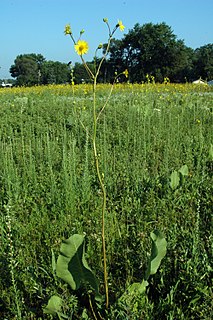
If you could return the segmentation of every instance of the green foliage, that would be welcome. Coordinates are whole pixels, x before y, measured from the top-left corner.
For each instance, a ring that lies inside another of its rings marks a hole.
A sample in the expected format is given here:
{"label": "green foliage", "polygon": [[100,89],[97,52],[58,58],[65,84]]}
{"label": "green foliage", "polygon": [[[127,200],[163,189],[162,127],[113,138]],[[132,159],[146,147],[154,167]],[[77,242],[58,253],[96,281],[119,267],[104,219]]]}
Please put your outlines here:
{"label": "green foliage", "polygon": [[45,309],[44,307],[44,313],[47,313],[52,315],[56,315],[60,314],[62,307],[62,299],[60,297],[56,296],[52,296],[49,300],[47,305]]}
{"label": "green foliage", "polygon": [[212,162],[213,160],[213,144],[210,145],[209,153],[209,157]]}
{"label": "green foliage", "polygon": [[67,64],[56,61],[57,62],[51,61],[46,61],[42,64],[42,68],[40,69],[40,73],[39,84],[55,84],[68,83],[70,78],[69,71]]}
{"label": "green foliage", "polygon": [[139,313],[137,302],[140,301],[140,308],[144,306],[141,306],[149,301],[143,296],[149,284],[148,281],[150,275],[154,275],[157,271],[159,267],[162,260],[166,254],[167,243],[162,233],[157,230],[153,231],[155,232],[151,232],[152,245],[151,254],[148,263],[147,269],[145,273],[144,279],[139,283],[134,283],[130,285],[124,293],[119,299],[119,303],[123,304],[127,308],[131,310],[130,312],[138,314]]}
{"label": "green foliage", "polygon": [[[91,80],[83,64],[76,62],[74,66],[74,81],[76,84],[87,83],[91,83]],[[88,65],[93,72],[94,70],[94,65],[91,61]]]}
{"label": "green foliage", "polygon": [[22,54],[17,56],[14,62],[14,66],[13,64],[10,69],[11,76],[16,78],[16,84],[20,86],[30,86],[41,83],[40,82],[39,78],[40,70],[42,65],[45,61],[45,58],[40,54],[35,54],[31,53],[33,54]]}
{"label": "green foliage", "polygon": [[179,174],[180,172],[182,176],[188,176],[189,172],[188,167],[187,165],[183,165],[179,170]]}
{"label": "green foliage", "polygon": [[[97,142],[100,146],[101,160],[101,169],[104,174],[104,182],[108,193],[106,223],[110,308],[105,318],[114,319],[199,319],[208,320],[212,310],[212,194],[212,86],[197,87],[188,85],[130,85],[116,85],[112,98],[101,119]],[[73,319],[82,319],[83,311],[86,318],[93,319],[84,285],[76,291],[58,278],[52,270],[54,259],[50,254],[51,248],[57,258],[60,253],[61,239],[67,239],[72,234],[87,234],[85,256],[96,276],[102,280],[100,209],[100,190],[92,164],[92,146],[85,130],[78,125],[76,114],[85,124],[89,136],[91,131],[91,102],[88,98],[91,92],[91,85],[74,86],[74,96],[70,86],[60,86],[25,88],[14,88],[0,91],[0,207],[1,211],[0,220],[0,319],[17,319],[17,299],[19,304],[22,320],[48,319],[53,316],[43,313],[43,309],[48,303],[48,298],[54,295],[63,298],[62,313]],[[141,284],[147,269],[151,242],[148,236],[155,228],[163,231],[168,243],[167,254],[156,274],[150,277],[143,298],[136,299],[131,310],[116,303],[130,285],[136,283]],[[109,85],[97,87],[97,104],[100,105],[108,91]],[[170,177],[173,170],[177,171],[181,181],[175,190],[170,187]],[[14,291],[11,274],[11,266],[8,252],[13,252],[13,272],[17,290]],[[8,208],[11,219],[11,243],[8,238],[6,220]],[[100,280],[100,292],[103,293],[103,281]],[[94,296],[91,292],[91,300],[94,305]],[[102,307],[97,307],[99,311],[102,315]]]}
{"label": "green foliage", "polygon": [[178,171],[175,170],[171,173],[170,178],[170,186],[174,191],[180,184],[180,182],[183,182],[183,178],[184,176],[188,176],[189,172],[188,167],[187,165],[183,165]]}
{"label": "green foliage", "polygon": [[139,82],[146,81],[146,74],[152,74],[157,82],[163,82],[164,78],[168,76],[171,81],[175,80],[184,81],[184,77],[188,76],[189,73],[192,68],[192,56],[193,50],[185,46],[183,40],[177,40],[176,37],[170,27],[163,22],[158,24],[148,23],[141,26],[137,23],[123,38],[122,40],[115,40],[110,51],[109,68],[113,69],[117,68],[119,72],[123,68],[128,68],[130,75],[130,80],[133,82]]}
{"label": "green foliage", "polygon": [[152,245],[151,256],[150,256],[147,270],[145,274],[145,279],[148,280],[149,276],[155,274],[157,271],[160,265],[161,261],[164,257],[166,254],[167,243],[165,238],[160,231],[156,230],[155,231],[151,233]]}
{"label": "green foliage", "polygon": [[16,78],[15,84],[19,86],[29,86],[45,84],[57,84],[69,82],[70,75],[69,74],[69,69],[67,64],[58,62],[51,61],[47,61],[41,54],[22,54],[17,56],[14,62],[14,65],[11,66],[10,71],[12,77]]}
{"label": "green foliage", "polygon": [[[89,284],[96,294],[96,298],[101,301],[99,293],[98,282],[88,265],[85,259],[84,240],[84,236],[77,234],[75,234],[68,239],[63,241],[60,249],[60,253],[56,265],[56,272],[57,276],[66,282],[74,290],[79,289],[81,284]],[[157,230],[151,233],[152,245],[151,254],[148,262],[148,266],[144,278],[141,283],[134,283],[128,287],[125,293],[119,298],[118,302],[123,305],[128,305],[128,309],[132,307],[128,304],[135,304],[135,300],[141,299],[145,303],[147,300],[142,296],[145,292],[148,285],[149,285],[148,280],[150,276],[156,273],[162,260],[166,254],[167,243],[162,233]],[[47,307],[44,310],[45,313],[49,313],[53,315],[61,313],[62,299],[57,296],[53,296],[49,299]],[[135,312],[138,311],[136,307],[132,306],[135,310]]]}
{"label": "green foliage", "polygon": [[195,75],[194,75],[196,79],[201,77],[202,78],[206,80],[212,80],[213,78],[213,44],[211,43],[212,44],[208,44],[196,49],[194,53],[194,71]]}
{"label": "green foliage", "polygon": [[179,185],[180,179],[179,173],[175,170],[174,170],[171,175],[170,178],[170,185],[172,189],[176,189]]}
{"label": "green foliage", "polygon": [[57,261],[56,268],[56,275],[70,285],[73,290],[77,290],[81,284],[89,284],[96,293],[96,295],[99,295],[98,282],[96,278],[91,270],[88,265],[85,258],[85,251],[84,236],[78,234],[74,234],[68,239],[63,241],[60,250],[60,254]]}

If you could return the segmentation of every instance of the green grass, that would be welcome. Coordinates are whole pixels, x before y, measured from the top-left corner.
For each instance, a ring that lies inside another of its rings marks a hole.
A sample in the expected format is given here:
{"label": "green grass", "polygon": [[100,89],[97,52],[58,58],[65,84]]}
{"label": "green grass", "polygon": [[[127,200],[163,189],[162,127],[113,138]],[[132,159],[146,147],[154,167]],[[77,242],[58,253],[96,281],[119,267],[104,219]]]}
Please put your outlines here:
{"label": "green grass", "polygon": [[[100,120],[97,136],[98,153],[107,191],[106,236],[109,280],[110,310],[108,319],[199,319],[210,320],[212,309],[212,282],[211,278],[213,183],[212,174],[213,160],[211,152],[213,123],[212,118],[212,89],[205,87],[162,85],[132,86],[117,86]],[[23,89],[0,92],[0,204],[1,208],[0,225],[0,319],[51,319],[42,312],[50,296],[58,292],[65,298],[68,291],[67,286],[54,277],[52,270],[52,250],[57,258],[61,240],[75,233],[87,233],[87,261],[99,277],[103,280],[101,246],[101,208],[100,187],[95,173],[90,135],[92,131],[92,102],[90,96],[90,87],[78,86],[75,90],[51,88]],[[168,251],[157,274],[151,280],[146,307],[134,313],[130,310],[122,310],[114,303],[128,285],[142,279],[150,247],[149,233],[156,228],[160,229],[166,237],[168,244]],[[73,307],[73,316],[69,319],[81,319],[80,314],[87,303],[83,293],[71,292],[72,296],[68,302]],[[170,186],[170,178],[172,171],[180,169],[184,165],[188,165],[189,174],[174,191]],[[103,104],[109,86],[99,86],[97,108]],[[76,295],[80,299],[76,307]],[[104,292],[102,280],[100,291]],[[81,120],[86,130],[80,125]]]}

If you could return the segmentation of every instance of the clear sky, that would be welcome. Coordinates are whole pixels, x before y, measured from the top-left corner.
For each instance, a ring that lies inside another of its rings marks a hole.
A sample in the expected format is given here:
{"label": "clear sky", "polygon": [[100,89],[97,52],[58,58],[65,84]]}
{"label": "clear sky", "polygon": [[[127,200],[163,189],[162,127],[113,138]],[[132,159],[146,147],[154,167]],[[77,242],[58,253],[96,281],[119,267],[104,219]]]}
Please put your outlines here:
{"label": "clear sky", "polygon": [[126,27],[123,34],[118,29],[115,37],[120,38],[138,23],[142,25],[147,22],[158,23],[164,22],[171,27],[178,39],[183,39],[186,45],[194,49],[213,42],[213,0],[0,0],[0,79],[6,78],[10,78],[9,68],[13,64],[16,57],[20,54],[32,53],[41,54],[48,60],[58,61],[66,63],[70,61],[76,62],[80,60],[74,51],[71,39],[63,34],[65,24],[70,23],[76,39],[78,37],[80,30],[85,29],[83,39],[89,42],[90,49],[85,59],[91,60],[98,45],[107,41],[108,32],[106,26],[103,22],[103,18],[107,17],[112,28],[116,25],[120,18]]}

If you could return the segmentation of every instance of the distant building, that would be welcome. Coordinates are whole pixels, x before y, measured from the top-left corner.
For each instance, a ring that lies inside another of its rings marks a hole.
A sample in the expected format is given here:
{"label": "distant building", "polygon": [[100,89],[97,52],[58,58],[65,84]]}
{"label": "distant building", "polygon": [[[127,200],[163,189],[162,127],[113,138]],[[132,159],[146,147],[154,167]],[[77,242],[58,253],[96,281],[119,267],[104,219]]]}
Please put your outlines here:
{"label": "distant building", "polygon": [[10,83],[5,83],[4,80],[1,84],[1,87],[4,88],[8,87],[12,87],[12,84]]}
{"label": "distant building", "polygon": [[202,84],[206,85],[207,83],[203,80],[200,78],[199,79],[192,82],[194,84]]}

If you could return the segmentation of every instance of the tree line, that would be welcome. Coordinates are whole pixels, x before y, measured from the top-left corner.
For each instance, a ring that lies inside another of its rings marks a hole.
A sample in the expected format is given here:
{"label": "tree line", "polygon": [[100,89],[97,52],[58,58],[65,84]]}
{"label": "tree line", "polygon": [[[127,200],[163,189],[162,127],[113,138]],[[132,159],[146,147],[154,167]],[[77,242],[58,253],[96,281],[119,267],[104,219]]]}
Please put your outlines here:
{"label": "tree line", "polygon": [[[170,27],[163,22],[158,24],[148,23],[141,26],[138,22],[121,40],[113,39],[111,45],[110,51],[100,70],[99,81],[104,83],[113,81],[115,75],[127,69],[129,73],[128,81],[140,83],[146,81],[148,75],[152,77],[157,82],[163,82],[165,78],[169,78],[171,82],[181,82],[192,81],[200,77],[206,80],[213,80],[213,44],[207,44],[195,50],[185,45],[183,40],[179,40]],[[18,55],[10,69],[11,76],[16,78],[16,85],[25,85],[29,86],[39,84],[52,84],[69,83],[73,80],[76,84],[90,81],[82,63],[63,63],[56,61],[48,61],[40,54],[31,53]],[[91,69],[98,64],[99,58],[95,57],[92,61],[87,62]],[[103,54],[106,49],[106,43],[103,46]],[[122,77],[121,81],[126,80]]]}

